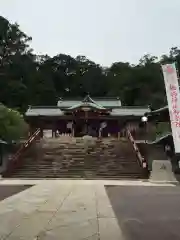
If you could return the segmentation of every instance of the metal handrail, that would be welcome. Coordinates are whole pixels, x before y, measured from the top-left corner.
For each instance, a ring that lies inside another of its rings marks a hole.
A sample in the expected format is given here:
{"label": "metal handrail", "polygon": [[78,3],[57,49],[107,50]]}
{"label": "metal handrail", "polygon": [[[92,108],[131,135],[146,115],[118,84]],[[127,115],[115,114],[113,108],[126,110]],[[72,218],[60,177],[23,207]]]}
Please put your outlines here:
{"label": "metal handrail", "polygon": [[129,139],[132,144],[134,151],[135,151],[140,164],[143,168],[147,168],[147,164],[145,159],[144,158],[141,154],[137,145],[129,129],[127,129],[127,135]]}
{"label": "metal handrail", "polygon": [[12,159],[12,161],[14,161],[20,156],[23,151],[24,153],[24,150],[28,148],[33,141],[36,140],[40,133],[40,129],[37,129],[29,138],[21,147],[18,151],[17,151]]}
{"label": "metal handrail", "polygon": [[20,148],[13,156],[9,161],[6,169],[4,173],[4,174],[9,173],[11,173],[13,171],[20,165],[21,161],[21,157],[23,154],[30,146],[40,135],[40,129],[37,129],[29,138]]}

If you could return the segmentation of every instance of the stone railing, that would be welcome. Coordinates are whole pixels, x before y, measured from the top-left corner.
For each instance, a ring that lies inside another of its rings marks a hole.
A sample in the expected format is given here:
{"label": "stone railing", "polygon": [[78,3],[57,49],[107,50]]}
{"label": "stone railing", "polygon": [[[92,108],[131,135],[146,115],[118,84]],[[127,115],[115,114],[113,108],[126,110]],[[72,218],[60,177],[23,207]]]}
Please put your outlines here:
{"label": "stone railing", "polygon": [[135,151],[139,162],[142,167],[142,168],[147,169],[148,165],[147,167],[147,162],[141,154],[137,145],[129,129],[127,129],[127,135],[133,147],[134,151]]}
{"label": "stone railing", "polygon": [[31,146],[33,142],[40,138],[40,129],[38,129],[31,135],[27,141],[25,141],[18,151],[9,159],[6,167],[2,175],[4,176],[8,176],[9,175],[13,172],[19,167],[23,164],[23,156],[27,149]]}

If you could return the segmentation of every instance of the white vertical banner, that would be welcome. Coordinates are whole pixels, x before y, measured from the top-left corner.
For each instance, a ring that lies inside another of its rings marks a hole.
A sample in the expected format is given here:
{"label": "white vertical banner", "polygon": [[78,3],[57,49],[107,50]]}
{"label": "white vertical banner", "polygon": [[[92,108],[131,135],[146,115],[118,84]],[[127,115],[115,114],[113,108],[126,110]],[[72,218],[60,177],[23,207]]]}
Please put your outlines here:
{"label": "white vertical banner", "polygon": [[162,70],[163,72],[165,85],[167,98],[169,111],[171,126],[172,130],[172,134],[174,143],[175,151],[176,153],[180,153],[180,95],[179,88],[178,77],[176,68],[175,63],[171,64],[162,65]]}

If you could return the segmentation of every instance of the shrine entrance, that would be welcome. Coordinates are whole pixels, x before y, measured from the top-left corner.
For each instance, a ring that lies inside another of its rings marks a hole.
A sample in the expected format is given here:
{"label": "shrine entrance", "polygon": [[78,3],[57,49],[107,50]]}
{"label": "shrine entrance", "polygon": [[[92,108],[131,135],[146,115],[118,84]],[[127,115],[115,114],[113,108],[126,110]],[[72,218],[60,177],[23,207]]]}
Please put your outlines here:
{"label": "shrine entrance", "polygon": [[81,137],[85,135],[94,136],[92,137],[97,137],[98,135],[98,125],[94,125],[92,121],[83,119],[79,119],[74,122],[74,133],[75,137]]}

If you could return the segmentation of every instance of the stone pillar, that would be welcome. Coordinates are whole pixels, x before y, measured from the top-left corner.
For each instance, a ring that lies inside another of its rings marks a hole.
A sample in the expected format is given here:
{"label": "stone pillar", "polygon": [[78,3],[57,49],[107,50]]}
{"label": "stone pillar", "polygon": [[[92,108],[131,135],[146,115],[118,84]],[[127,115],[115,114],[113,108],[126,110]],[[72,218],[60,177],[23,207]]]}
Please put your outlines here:
{"label": "stone pillar", "polygon": [[74,123],[72,126],[72,137],[74,137],[75,133],[74,127]]}
{"label": "stone pillar", "polygon": [[118,121],[118,139],[120,139],[121,135],[121,124],[119,120]]}
{"label": "stone pillar", "polygon": [[40,132],[40,137],[43,138],[43,129],[41,127]]}
{"label": "stone pillar", "polygon": [[56,138],[56,130],[53,129],[52,132],[52,138]]}
{"label": "stone pillar", "polygon": [[52,124],[52,138],[55,138],[56,137],[57,125],[55,121],[53,121]]}
{"label": "stone pillar", "polygon": [[103,129],[99,128],[98,135],[99,138],[103,137],[102,136],[102,130]]}

